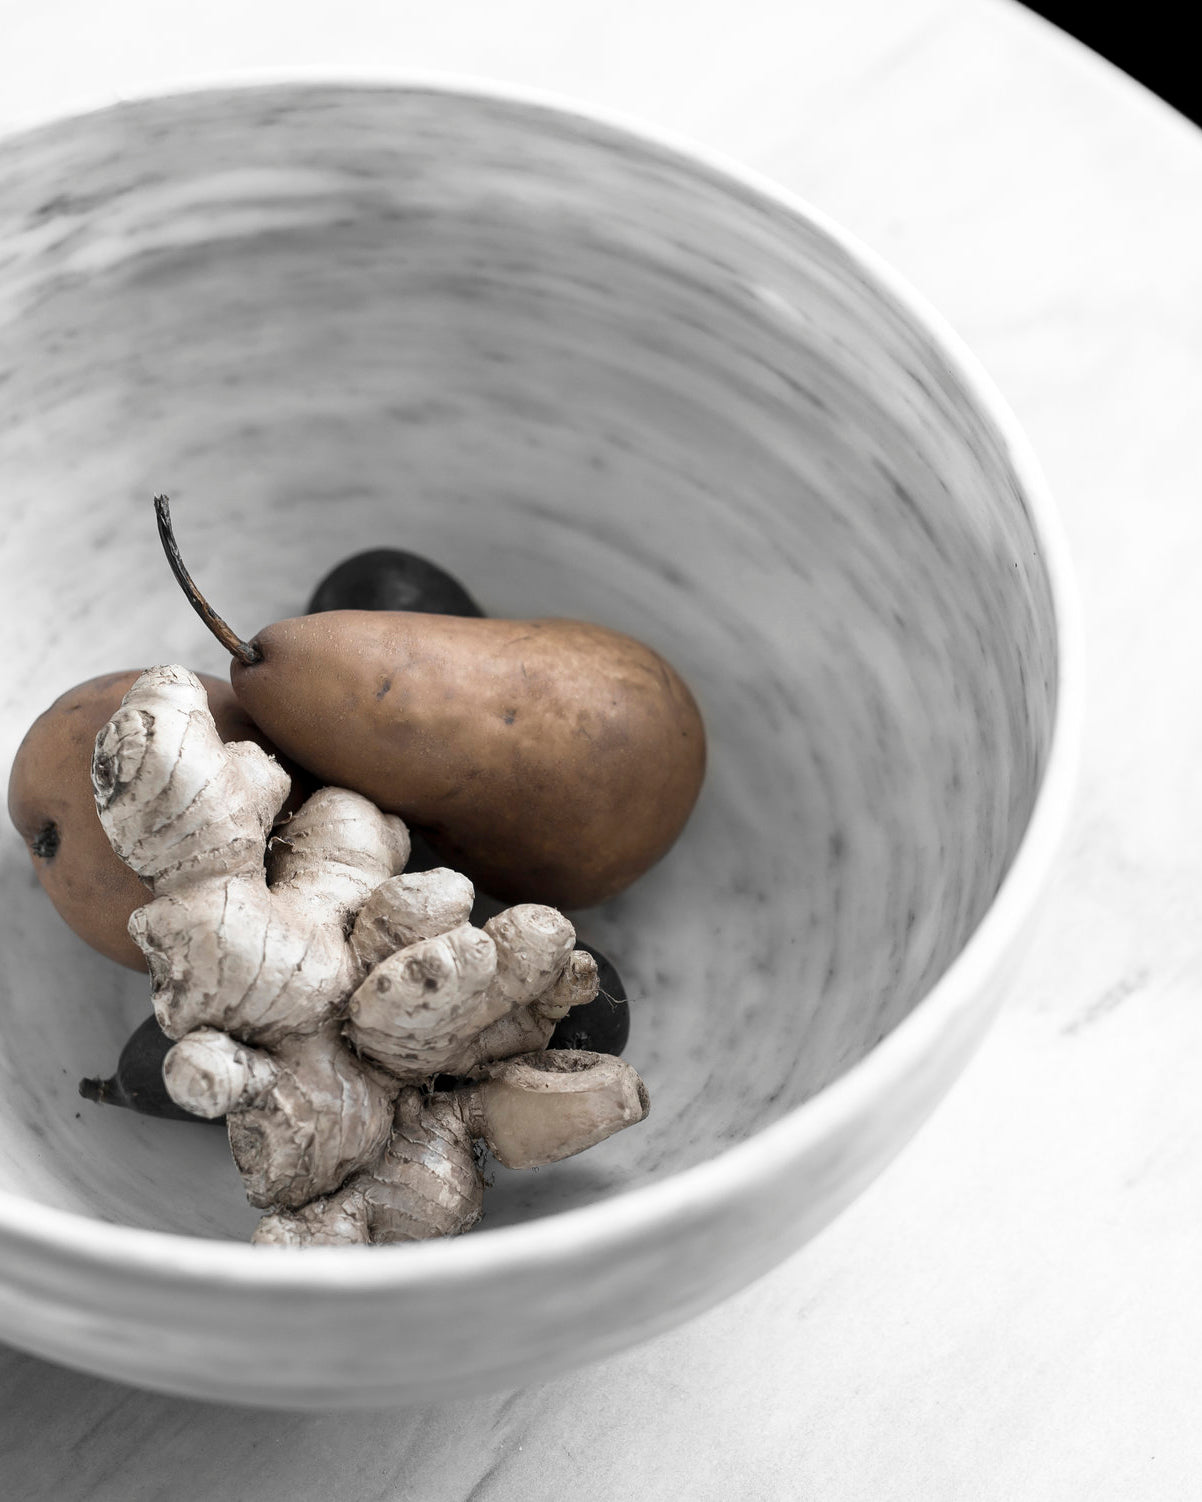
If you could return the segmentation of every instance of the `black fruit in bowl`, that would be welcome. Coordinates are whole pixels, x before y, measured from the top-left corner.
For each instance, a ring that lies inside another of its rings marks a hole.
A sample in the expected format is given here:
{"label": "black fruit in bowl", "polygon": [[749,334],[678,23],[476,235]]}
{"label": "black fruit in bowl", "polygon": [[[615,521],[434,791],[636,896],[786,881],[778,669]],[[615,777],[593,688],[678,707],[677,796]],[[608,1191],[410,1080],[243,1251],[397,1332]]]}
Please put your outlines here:
{"label": "black fruit in bowl", "polygon": [[208,1120],[180,1107],[168,1093],[163,1078],[163,1060],[175,1042],[162,1031],[153,1013],[135,1029],[122,1049],[115,1072],[109,1079],[89,1078],[80,1081],[79,1091],[84,1098],[97,1102],[125,1107],[142,1114],[164,1118],[196,1122]]}
{"label": "black fruit in bowl", "polygon": [[384,547],[361,552],[340,562],[320,581],[308,603],[306,614],[348,609],[415,612],[483,618],[484,613],[459,582],[437,565],[409,551]]}

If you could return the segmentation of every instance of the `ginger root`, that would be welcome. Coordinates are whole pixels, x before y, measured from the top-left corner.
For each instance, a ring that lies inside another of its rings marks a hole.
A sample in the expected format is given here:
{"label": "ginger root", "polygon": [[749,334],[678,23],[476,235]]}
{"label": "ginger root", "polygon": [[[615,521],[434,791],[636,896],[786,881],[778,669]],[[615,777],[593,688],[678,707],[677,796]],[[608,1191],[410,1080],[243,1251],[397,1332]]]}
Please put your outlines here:
{"label": "ginger root", "polygon": [[[175,1043],[163,1063],[164,1082],[173,1100],[198,1116],[226,1116],[231,1150],[251,1204],[268,1211],[252,1239],[283,1244],[391,1241],[462,1232],[480,1217],[484,1184],[474,1144],[481,1141],[507,1167],[531,1167],[571,1155],[646,1116],[648,1096],[634,1069],[615,1057],[545,1050],[558,1019],[597,994],[597,963],[575,944],[574,926],[554,908],[522,903],[475,927],[470,922],[475,890],[463,875],[446,869],[405,874],[410,839],[404,823],[349,789],[322,787],[282,824],[276,821],[289,791],[289,777],[258,745],[220,741],[199,679],[185,669],[166,665],[143,673],[96,739],[92,774],[98,814],[116,853],[150,885],[154,898],[130,917],[129,934],[147,956],[156,1018]],[[432,1089],[437,1075],[459,1077],[454,1089]]]}
{"label": "ginger root", "polygon": [[401,1089],[396,1102],[394,1128],[386,1149],[371,1165],[350,1177],[338,1191],[294,1211],[282,1210],[263,1217],[252,1238],[260,1244],[292,1245],[402,1240],[461,1232],[477,1222],[482,1212],[484,1178],[472,1142],[483,1142],[503,1166],[533,1168],[575,1154],[646,1116],[649,1103],[645,1088],[633,1068],[613,1056],[554,1049],[489,1065],[481,1082],[426,1096],[413,1086]]}

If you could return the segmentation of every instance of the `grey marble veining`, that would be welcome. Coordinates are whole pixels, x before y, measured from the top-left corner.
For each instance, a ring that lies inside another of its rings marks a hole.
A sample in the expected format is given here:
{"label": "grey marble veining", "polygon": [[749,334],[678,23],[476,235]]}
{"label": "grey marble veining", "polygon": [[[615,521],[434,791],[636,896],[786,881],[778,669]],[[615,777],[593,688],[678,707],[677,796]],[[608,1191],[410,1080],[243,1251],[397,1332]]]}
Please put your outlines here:
{"label": "grey marble veining", "polygon": [[[5,766],[28,723],[59,691],[100,671],[164,660],[220,672],[221,654],[188,611],[159,556],[148,500],[167,490],[190,567],[237,630],[296,612],[332,559],[389,542],[439,558],[494,615],[576,615],[625,629],[660,648],[695,689],[711,735],[708,785],[682,841],[659,867],[606,909],[577,915],[580,934],[615,957],[636,1005],[629,1056],[653,1095],[649,1122],[572,1161],[526,1176],[497,1171],[482,1230],[464,1241],[658,1185],[796,1119],[799,1138],[774,1137],[788,1180],[706,1188],[640,1238],[574,1246],[561,1278],[505,1261],[509,1298],[539,1315],[482,1343],[465,1328],[496,1296],[475,1287],[429,1381],[492,1385],[604,1351],[679,1320],[778,1261],[869,1181],[947,1085],[989,1018],[1000,971],[971,986],[827,1127],[810,1130],[796,1113],[888,1037],[949,970],[988,910],[1026,832],[1053,742],[1059,639],[1042,538],[1010,443],[938,340],[826,229],[719,172],[593,123],[504,100],[424,91],[283,87],[146,101],[0,143],[0,467],[8,524],[1,556],[11,647],[1,688]],[[219,1132],[149,1123],[74,1100],[75,1079],[102,1070],[145,1007],[144,984],[87,953],[49,910],[13,838],[5,848],[1,1188],[114,1226],[241,1242],[252,1222]],[[60,1244],[32,1266],[10,1230],[18,1295],[0,1294],[3,1331],[52,1355],[174,1390],[217,1392],[192,1249],[130,1300],[119,1254]],[[223,1318],[236,1327],[249,1300],[282,1340],[284,1384],[249,1357],[237,1394],[352,1402],[411,1393],[415,1379],[365,1290],[315,1281],[315,1326],[285,1329],[297,1291],[221,1261],[239,1291]],[[398,1274],[397,1327],[420,1331],[472,1254],[451,1246],[415,1311],[406,1248],[383,1252],[376,1269]],[[338,1346],[330,1375],[296,1376],[336,1299]],[[89,1269],[78,1310],[54,1328],[59,1286],[81,1256]],[[127,1322],[128,1347],[102,1353],[91,1332],[106,1305]]]}

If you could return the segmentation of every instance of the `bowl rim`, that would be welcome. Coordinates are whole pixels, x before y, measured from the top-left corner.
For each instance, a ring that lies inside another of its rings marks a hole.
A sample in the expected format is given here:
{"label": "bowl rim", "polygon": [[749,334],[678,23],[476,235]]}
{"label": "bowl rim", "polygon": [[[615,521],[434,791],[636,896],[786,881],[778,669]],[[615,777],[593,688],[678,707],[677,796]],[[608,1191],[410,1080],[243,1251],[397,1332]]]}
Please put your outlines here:
{"label": "bowl rim", "polygon": [[699,169],[819,231],[858,265],[937,351],[969,398],[992,425],[1025,499],[1048,582],[1056,631],[1057,694],[1043,777],[1026,827],[991,904],[948,969],[900,1022],[844,1073],[749,1139],[725,1148],[705,1161],[591,1203],[502,1227],[483,1226],[468,1236],[371,1247],[310,1247],[304,1251],[121,1225],[0,1190],[0,1242],[75,1263],[136,1275],[141,1281],[216,1283],[225,1288],[296,1290],[315,1295],[456,1284],[561,1262],[579,1253],[603,1254],[759,1186],[769,1189],[796,1162],[856,1119],[903,1077],[974,1004],[1032,914],[1063,839],[1073,804],[1084,726],[1085,649],[1082,617],[1065,534],[1040,463],[1013,411],[977,356],[937,308],[881,255],[806,198],[720,149],[622,110],[489,76],[429,70],[288,66],[238,69],[174,80],[160,87],[80,102],[0,136],[5,146],[48,129],[82,123],[89,115],[194,94],[275,88],[439,93],[503,103],[580,121],[678,159],[687,169]]}

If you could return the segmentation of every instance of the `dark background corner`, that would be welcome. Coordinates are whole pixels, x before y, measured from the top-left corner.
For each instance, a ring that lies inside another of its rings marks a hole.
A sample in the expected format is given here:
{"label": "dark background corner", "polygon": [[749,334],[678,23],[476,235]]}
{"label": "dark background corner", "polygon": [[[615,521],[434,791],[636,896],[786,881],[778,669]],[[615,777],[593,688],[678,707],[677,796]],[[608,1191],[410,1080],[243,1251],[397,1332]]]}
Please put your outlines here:
{"label": "dark background corner", "polygon": [[1202,66],[1194,38],[1192,9],[1179,4],[1147,3],[1123,6],[1044,3],[1033,0],[1026,6],[1123,70],[1194,122],[1202,126]]}

